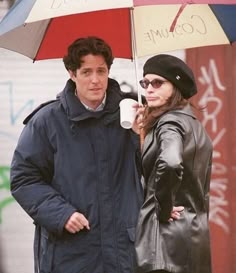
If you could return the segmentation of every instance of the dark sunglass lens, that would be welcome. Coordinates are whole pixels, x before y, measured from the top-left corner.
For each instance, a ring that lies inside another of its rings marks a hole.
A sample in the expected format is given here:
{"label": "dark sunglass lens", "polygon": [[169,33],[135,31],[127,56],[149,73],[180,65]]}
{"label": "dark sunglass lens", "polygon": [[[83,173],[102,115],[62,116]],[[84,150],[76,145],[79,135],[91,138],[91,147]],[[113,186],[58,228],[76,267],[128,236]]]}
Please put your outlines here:
{"label": "dark sunglass lens", "polygon": [[155,79],[151,81],[151,86],[152,84],[153,88],[159,88],[164,82],[164,81],[157,79]]}
{"label": "dark sunglass lens", "polygon": [[147,89],[149,84],[149,81],[147,80],[140,80],[140,82],[139,82],[142,88]]}
{"label": "dark sunglass lens", "polygon": [[158,88],[165,82],[162,80],[158,79],[154,79],[150,82],[149,80],[145,79],[141,80],[139,82],[142,88],[147,89],[149,85],[150,84],[151,84],[153,88]]}

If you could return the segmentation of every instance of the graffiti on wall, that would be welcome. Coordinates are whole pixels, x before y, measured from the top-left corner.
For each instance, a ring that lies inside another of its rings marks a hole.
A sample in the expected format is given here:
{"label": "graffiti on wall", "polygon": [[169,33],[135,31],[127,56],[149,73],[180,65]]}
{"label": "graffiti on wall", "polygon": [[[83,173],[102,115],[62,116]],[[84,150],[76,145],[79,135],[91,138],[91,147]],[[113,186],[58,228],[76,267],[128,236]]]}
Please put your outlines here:
{"label": "graffiti on wall", "polygon": [[202,112],[203,116],[202,122],[204,126],[208,128],[210,132],[211,136],[214,136],[212,140],[214,149],[213,154],[213,163],[211,187],[210,208],[210,213],[209,217],[210,221],[219,226],[227,233],[229,233],[229,228],[227,224],[227,221],[229,217],[228,206],[228,201],[226,197],[226,193],[228,188],[229,181],[227,175],[227,167],[222,158],[221,143],[225,141],[226,128],[222,122],[219,122],[219,117],[223,110],[223,101],[219,92],[222,93],[226,91],[225,85],[221,82],[217,66],[214,60],[210,58],[208,67],[204,66],[201,66],[200,71],[201,76],[197,79],[203,87],[204,85],[204,91],[199,101],[198,102],[200,106],[207,106],[207,108]]}
{"label": "graffiti on wall", "polygon": [[[4,193],[3,196],[5,197],[1,197],[0,202],[0,225],[2,222],[2,212],[5,207],[12,202],[13,202],[13,200],[12,196],[10,196],[9,192],[10,188],[9,179],[9,170],[10,170],[9,166],[0,166],[0,191]],[[4,195],[7,194],[7,196]]]}
{"label": "graffiti on wall", "polygon": [[[13,84],[10,80],[6,82],[0,82],[0,87],[3,92],[2,95],[0,112],[4,112],[1,116],[5,118],[4,123],[5,126],[1,126],[0,131],[0,138],[2,143],[6,143],[12,142],[16,143],[17,139],[16,132],[13,130],[14,133],[12,133],[12,128],[16,127],[17,123],[22,123],[23,117],[27,111],[32,111],[34,102],[32,99],[26,101],[22,106],[16,105],[16,101],[14,97],[13,88]],[[9,176],[10,172],[10,166],[2,163],[4,162],[0,162],[0,223],[1,225],[2,221],[2,216],[4,208],[5,208],[14,201],[14,200],[10,193],[10,180]]]}

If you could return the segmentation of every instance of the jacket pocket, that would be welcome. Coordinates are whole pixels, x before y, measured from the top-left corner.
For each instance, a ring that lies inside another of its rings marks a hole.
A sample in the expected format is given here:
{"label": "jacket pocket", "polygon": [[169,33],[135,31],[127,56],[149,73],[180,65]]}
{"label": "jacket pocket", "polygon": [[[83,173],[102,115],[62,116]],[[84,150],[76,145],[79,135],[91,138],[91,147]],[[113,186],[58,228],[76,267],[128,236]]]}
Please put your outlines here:
{"label": "jacket pocket", "polygon": [[130,227],[132,228],[127,228],[127,230],[129,241],[128,246],[127,253],[129,253],[129,257],[131,269],[131,271],[133,267],[134,269],[135,263],[135,251],[134,246],[135,236],[136,228],[134,227]]}

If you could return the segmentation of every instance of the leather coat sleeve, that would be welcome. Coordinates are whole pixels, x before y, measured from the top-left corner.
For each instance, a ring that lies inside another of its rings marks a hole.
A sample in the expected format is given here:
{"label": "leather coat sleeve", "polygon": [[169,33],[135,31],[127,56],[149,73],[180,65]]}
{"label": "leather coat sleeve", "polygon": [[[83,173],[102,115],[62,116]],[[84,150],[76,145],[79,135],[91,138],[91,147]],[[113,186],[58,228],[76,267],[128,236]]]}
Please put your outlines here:
{"label": "leather coat sleeve", "polygon": [[183,175],[183,147],[185,131],[183,126],[181,123],[172,121],[159,122],[156,128],[154,136],[158,152],[153,173],[155,177],[154,180],[154,184],[155,198],[157,203],[156,205],[160,221],[167,221],[170,217],[172,209],[174,205],[175,199],[175,195],[180,185]]}

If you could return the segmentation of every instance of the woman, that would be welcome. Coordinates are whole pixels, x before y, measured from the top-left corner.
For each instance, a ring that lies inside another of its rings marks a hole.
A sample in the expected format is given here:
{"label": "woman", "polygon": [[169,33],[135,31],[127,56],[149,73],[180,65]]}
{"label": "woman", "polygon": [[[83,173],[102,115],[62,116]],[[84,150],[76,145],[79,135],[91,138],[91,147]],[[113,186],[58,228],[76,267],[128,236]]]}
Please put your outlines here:
{"label": "woman", "polygon": [[[140,212],[136,233],[136,241],[135,245],[137,262],[137,272],[211,273],[211,262],[208,217],[209,207],[209,189],[212,159],[212,143],[200,122],[196,118],[191,109],[191,105],[188,99],[198,92],[192,70],[180,59],[170,55],[162,54],[150,58],[145,64],[143,70],[144,79],[139,82],[145,90],[146,105],[144,109],[138,110],[138,114],[143,114],[142,124],[139,117],[137,122],[142,125],[145,138],[142,150],[142,168],[145,185],[145,199]],[[174,206],[184,206],[184,210],[180,214],[179,220],[171,215],[171,211]]]}

